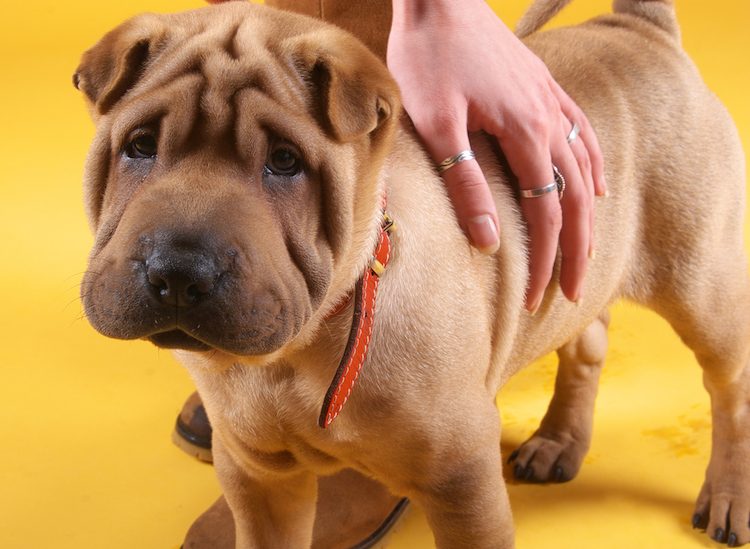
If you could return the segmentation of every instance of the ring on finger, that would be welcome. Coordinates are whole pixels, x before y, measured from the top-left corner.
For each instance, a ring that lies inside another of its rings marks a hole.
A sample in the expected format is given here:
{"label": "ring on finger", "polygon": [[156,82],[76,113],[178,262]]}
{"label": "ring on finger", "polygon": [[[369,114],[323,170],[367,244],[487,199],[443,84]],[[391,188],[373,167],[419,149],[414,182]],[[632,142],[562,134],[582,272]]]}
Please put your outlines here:
{"label": "ring on finger", "polygon": [[532,189],[524,190],[519,191],[522,198],[537,198],[545,195],[557,189],[559,201],[561,200],[566,187],[566,183],[564,177],[557,167],[553,164],[552,166],[554,181],[544,186]]}
{"label": "ring on finger", "polygon": [[562,200],[563,195],[566,188],[566,181],[564,177],[558,168],[553,164],[552,165],[553,173],[554,177],[554,181],[557,186],[558,196],[559,200]]}
{"label": "ring on finger", "polygon": [[474,159],[475,155],[474,151],[470,149],[466,149],[452,156],[447,158],[441,162],[437,166],[437,170],[439,174],[443,174],[446,171],[460,163],[469,160]]}
{"label": "ring on finger", "polygon": [[578,124],[574,122],[572,127],[569,133],[566,138],[567,144],[571,145],[575,142],[578,137],[581,128]]}

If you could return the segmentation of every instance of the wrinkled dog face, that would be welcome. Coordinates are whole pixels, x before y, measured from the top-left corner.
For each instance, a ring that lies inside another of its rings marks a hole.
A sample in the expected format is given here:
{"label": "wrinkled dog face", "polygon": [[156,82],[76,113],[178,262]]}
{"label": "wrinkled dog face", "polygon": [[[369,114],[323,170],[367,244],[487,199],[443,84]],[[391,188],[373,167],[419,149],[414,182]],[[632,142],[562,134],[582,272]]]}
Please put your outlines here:
{"label": "wrinkled dog face", "polygon": [[87,209],[96,238],[82,287],[83,306],[92,325],[105,335],[124,339],[146,338],[163,347],[197,350],[217,349],[240,355],[263,355],[280,349],[353,285],[357,269],[366,262],[377,221],[381,189],[378,172],[393,135],[398,106],[397,90],[382,64],[352,37],[319,22],[249,4],[235,2],[176,15],[136,17],[115,29],[84,55],[74,81],[87,97],[98,130],[86,169]]}

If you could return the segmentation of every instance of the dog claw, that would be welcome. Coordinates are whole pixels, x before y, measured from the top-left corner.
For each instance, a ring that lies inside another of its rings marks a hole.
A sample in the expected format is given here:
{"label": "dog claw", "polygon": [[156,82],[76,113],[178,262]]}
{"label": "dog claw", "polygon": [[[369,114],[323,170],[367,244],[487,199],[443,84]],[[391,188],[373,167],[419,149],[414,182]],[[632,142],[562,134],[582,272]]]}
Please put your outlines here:
{"label": "dog claw", "polygon": [[513,471],[513,476],[518,480],[530,481],[533,478],[534,474],[533,468],[530,466],[524,467],[520,464],[516,464]]}
{"label": "dog claw", "polygon": [[562,467],[560,466],[556,466],[554,470],[554,480],[559,483],[564,481],[564,472]]}
{"label": "dog claw", "polygon": [[737,536],[736,534],[732,532],[728,537],[727,543],[728,547],[737,547],[739,546]]}
{"label": "dog claw", "polygon": [[516,460],[519,454],[519,450],[517,449],[510,454],[510,455],[507,460],[508,465],[509,464]]}
{"label": "dog claw", "polygon": [[694,529],[705,529],[707,525],[706,521],[702,514],[699,513],[695,513],[692,518],[692,525]]}
{"label": "dog claw", "polygon": [[712,537],[715,541],[722,543],[726,541],[725,536],[725,530],[719,527],[715,531]]}

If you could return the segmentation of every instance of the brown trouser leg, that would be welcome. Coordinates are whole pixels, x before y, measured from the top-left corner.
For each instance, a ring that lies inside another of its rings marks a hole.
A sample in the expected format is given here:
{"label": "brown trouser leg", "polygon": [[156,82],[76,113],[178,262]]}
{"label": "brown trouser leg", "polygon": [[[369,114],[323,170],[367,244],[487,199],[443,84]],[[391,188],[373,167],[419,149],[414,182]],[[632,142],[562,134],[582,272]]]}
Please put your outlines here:
{"label": "brown trouser leg", "polygon": [[392,10],[390,0],[266,0],[266,5],[315,17],[336,25],[352,33],[365,43],[368,47],[382,59],[385,60],[388,36],[391,23]]}

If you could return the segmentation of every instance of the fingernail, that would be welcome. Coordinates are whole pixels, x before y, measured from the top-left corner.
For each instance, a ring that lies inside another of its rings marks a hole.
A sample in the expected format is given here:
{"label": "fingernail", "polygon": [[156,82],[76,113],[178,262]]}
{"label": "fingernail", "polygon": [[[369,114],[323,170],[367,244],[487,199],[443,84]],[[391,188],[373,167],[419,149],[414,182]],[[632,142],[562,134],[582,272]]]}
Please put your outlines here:
{"label": "fingernail", "polygon": [[541,300],[540,302],[538,302],[533,306],[528,308],[528,310],[530,314],[530,316],[535,316],[539,309],[541,304]]}
{"label": "fingernail", "polygon": [[609,190],[605,190],[604,195],[602,195],[606,198],[609,198],[610,196],[610,194]]}
{"label": "fingernail", "polygon": [[480,252],[488,255],[496,252],[499,246],[499,241],[498,230],[493,219],[490,215],[486,214],[470,219],[468,225],[468,231],[473,244]]}
{"label": "fingernail", "polygon": [[598,196],[608,196],[608,185],[603,175],[602,178],[600,182],[600,185],[604,190],[605,191]]}
{"label": "fingernail", "polygon": [[590,260],[594,260],[596,257],[596,252],[594,248],[590,248],[588,257],[589,257]]}

